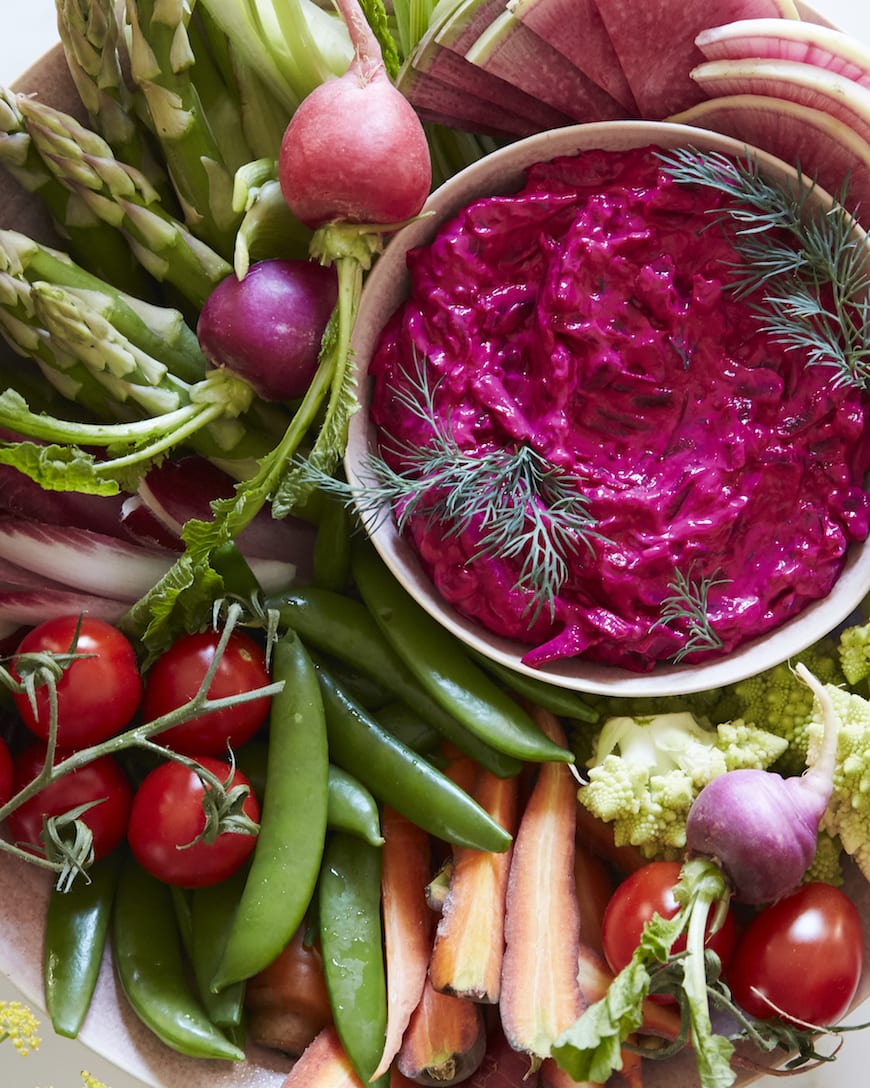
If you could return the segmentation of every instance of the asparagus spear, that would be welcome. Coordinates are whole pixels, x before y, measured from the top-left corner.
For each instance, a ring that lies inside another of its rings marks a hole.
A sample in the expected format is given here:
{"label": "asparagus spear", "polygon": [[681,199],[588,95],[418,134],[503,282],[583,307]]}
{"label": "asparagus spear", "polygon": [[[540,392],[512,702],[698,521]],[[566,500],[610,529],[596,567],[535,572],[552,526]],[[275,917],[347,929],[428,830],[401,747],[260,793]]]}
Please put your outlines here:
{"label": "asparagus spear", "polygon": [[24,189],[40,198],[69,250],[81,261],[86,261],[94,272],[123,288],[144,297],[153,294],[155,285],[135,259],[123,237],[113,228],[101,220],[79,195],[69,190],[54,176],[35,148],[18,107],[18,96],[0,87],[0,164]]}
{"label": "asparagus spear", "polygon": [[188,36],[189,6],[182,0],[128,0],[126,11],[130,27],[131,73],[147,104],[189,227],[221,255],[230,258],[239,219],[232,207],[233,172],[239,161],[227,165],[190,73],[197,62]]}

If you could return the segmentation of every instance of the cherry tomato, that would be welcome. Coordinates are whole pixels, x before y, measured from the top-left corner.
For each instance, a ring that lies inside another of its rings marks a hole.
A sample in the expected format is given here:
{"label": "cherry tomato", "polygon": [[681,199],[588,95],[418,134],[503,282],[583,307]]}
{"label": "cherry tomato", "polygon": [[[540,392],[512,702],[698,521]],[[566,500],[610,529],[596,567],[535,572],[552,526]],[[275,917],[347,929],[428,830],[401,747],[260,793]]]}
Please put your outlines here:
{"label": "cherry tomato", "polygon": [[[142,684],[134,649],[128,639],[114,627],[102,620],[87,616],[67,615],[45,621],[27,634],[18,646],[17,654],[40,651],[89,655],[73,661],[66,668],[57,685],[58,725],[57,741],[60,746],[74,749],[96,744],[119,732],[131,721],[141,701]],[[41,739],[48,739],[50,719],[48,686],[40,686],[36,692],[36,715],[27,694],[14,693],[14,700],[27,727]],[[19,678],[13,662],[13,674]]]}
{"label": "cherry tomato", "polygon": [[[187,888],[204,887],[222,881],[234,873],[250,855],[256,843],[256,835],[223,830],[211,843],[199,838],[206,826],[203,798],[206,787],[197,772],[169,758],[145,777],[134,795],[127,840],[141,866],[164,883]],[[225,783],[230,774],[230,764],[208,757],[198,757],[198,762]],[[259,805],[251,791],[243,804],[243,812],[254,822],[259,822]],[[250,785],[246,777],[236,769],[231,785]]]}
{"label": "cherry tomato", "polygon": [[[92,761],[84,766],[63,776],[14,809],[6,819],[10,840],[33,853],[44,854],[40,838],[45,817],[60,815],[90,801],[99,800],[80,817],[93,833],[94,859],[98,860],[113,851],[125,838],[133,791],[127,776],[113,756],[104,756]],[[22,750],[14,759],[14,791],[18,791],[33,781],[44,765],[47,746],[37,741]],[[70,752],[58,749],[55,756],[56,765],[68,756]]]}
{"label": "cherry tomato", "polygon": [[9,801],[13,794],[14,773],[13,766],[13,760],[6,744],[0,737],[0,809]]}
{"label": "cherry tomato", "polygon": [[[615,890],[606,908],[603,923],[602,938],[604,953],[610,967],[616,973],[628,963],[638,945],[646,922],[656,913],[665,918],[673,917],[679,908],[672,892],[679,880],[681,866],[679,862],[658,861],[647,864],[628,876]],[[736,927],[733,914],[729,911],[722,926],[706,943],[719,957],[724,967],[730,960],[736,940]],[[676,953],[685,949],[685,937],[680,937],[671,950]]]}
{"label": "cherry tomato", "polygon": [[[146,678],[143,712],[144,719],[149,722],[185,704],[195,695],[214,657],[221,634],[210,631],[180,637],[153,665]],[[240,747],[258,732],[268,713],[271,699],[264,697],[195,717],[158,735],[161,744],[187,755],[226,755],[228,743],[233,749]],[[264,654],[259,645],[243,632],[233,631],[209,689],[209,698],[221,698],[256,689],[270,682]]]}
{"label": "cherry tomato", "polygon": [[750,1015],[763,1020],[781,1014],[784,1018],[819,1026],[833,1025],[846,1014],[857,989],[863,967],[863,940],[859,913],[849,897],[836,887],[821,883],[810,883],[763,910],[753,918],[742,935],[726,975],[734,1000]]}

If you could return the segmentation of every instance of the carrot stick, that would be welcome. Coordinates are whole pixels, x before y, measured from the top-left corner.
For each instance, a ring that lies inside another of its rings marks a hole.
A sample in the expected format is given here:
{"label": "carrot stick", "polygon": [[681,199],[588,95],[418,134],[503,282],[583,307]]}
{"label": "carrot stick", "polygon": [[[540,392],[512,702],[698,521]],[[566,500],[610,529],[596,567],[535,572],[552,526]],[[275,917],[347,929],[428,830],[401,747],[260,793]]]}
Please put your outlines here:
{"label": "carrot stick", "polygon": [[614,890],[614,882],[606,863],[585,844],[575,841],[574,879],[580,917],[580,931],[582,941],[602,952],[602,929],[605,910]]}
{"label": "carrot stick", "polygon": [[466,1079],[481,1065],[486,1049],[486,1032],[482,1006],[474,1002],[438,992],[427,979],[420,1003],[414,1011],[396,1059],[397,1067],[402,1074],[418,1084],[450,1085]]}
{"label": "carrot stick", "polygon": [[384,1050],[371,1080],[376,1080],[388,1070],[398,1052],[412,1014],[420,1001],[427,975],[431,948],[432,914],[425,899],[425,889],[431,875],[429,841],[427,833],[393,810],[385,806],[381,821],[383,838],[381,887],[387,981],[387,1026]]}
{"label": "carrot stick", "polygon": [[[488,1004],[498,1003],[504,947],[504,918],[511,852],[491,853],[458,847],[454,852],[452,874],[436,932],[430,965],[430,978],[436,990]],[[512,836],[516,832],[517,781],[501,778],[481,768],[472,795]]]}
{"label": "carrot stick", "polygon": [[599,1082],[588,1081],[580,1082],[573,1080],[569,1074],[558,1066],[552,1058],[548,1058],[542,1063],[539,1082],[540,1088],[604,1088]]}
{"label": "carrot stick", "polygon": [[331,1025],[321,1031],[296,1062],[284,1082],[282,1088],[364,1088],[363,1083],[356,1073],[341,1045],[337,1032]]}
{"label": "carrot stick", "polygon": [[[577,1019],[585,1007],[577,976],[580,922],[573,872],[575,845],[576,783],[568,766],[561,763],[542,764],[519,824],[511,860],[505,922],[506,947],[503,966],[500,1011],[506,1038],[515,1049],[531,1054],[534,1066],[548,1056],[554,1039]],[[562,730],[554,715],[535,707],[532,713],[539,727],[553,740],[564,744]]]}
{"label": "carrot stick", "polygon": [[[578,981],[586,1003],[592,1004],[605,996],[614,976],[602,955],[581,941],[578,957]],[[681,1027],[679,1014],[675,1007],[646,999],[643,1003],[643,1018],[641,1032],[672,1040],[679,1036]]]}

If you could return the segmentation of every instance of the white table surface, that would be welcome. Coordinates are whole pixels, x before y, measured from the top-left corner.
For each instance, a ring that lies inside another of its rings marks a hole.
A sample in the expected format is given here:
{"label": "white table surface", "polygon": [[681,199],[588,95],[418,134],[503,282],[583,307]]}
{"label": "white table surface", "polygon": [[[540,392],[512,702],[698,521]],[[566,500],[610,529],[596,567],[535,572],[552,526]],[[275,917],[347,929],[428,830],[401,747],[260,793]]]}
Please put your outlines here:
{"label": "white table surface", "polygon": [[[8,1042],[0,1047],[0,1086],[9,1088],[81,1088],[80,1071],[87,1070],[113,1088],[143,1088],[141,1082],[79,1044],[53,1035],[50,1026],[42,1023],[42,1044],[37,1052],[23,1060]],[[0,36],[0,82],[8,84],[56,41],[54,0],[6,0],[2,0],[3,24]],[[820,1070],[804,1073],[794,1084],[800,1088],[858,1088],[867,1083],[870,1064],[870,1035],[869,1031],[846,1036],[845,1044],[836,1061]],[[865,0],[814,0],[813,7],[837,25],[870,45],[870,7]],[[0,1000],[24,999],[13,983],[2,971],[2,953],[0,949]],[[870,1019],[870,1003],[866,1003],[848,1022],[857,1024]],[[782,1085],[782,1079],[770,1076],[757,1081],[758,1088],[771,1088]],[[162,1088],[185,1088],[181,1085],[166,1085]],[[711,13],[716,9],[711,1]]]}

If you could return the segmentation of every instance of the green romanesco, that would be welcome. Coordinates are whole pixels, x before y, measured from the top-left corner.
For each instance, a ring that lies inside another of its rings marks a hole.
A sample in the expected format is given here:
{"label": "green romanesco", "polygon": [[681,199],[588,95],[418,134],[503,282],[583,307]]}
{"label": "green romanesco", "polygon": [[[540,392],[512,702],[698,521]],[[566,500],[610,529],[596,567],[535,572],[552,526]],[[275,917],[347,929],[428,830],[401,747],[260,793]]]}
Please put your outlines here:
{"label": "green romanesco", "polygon": [[803,876],[803,883],[821,882],[841,887],[844,879],[842,865],[843,848],[838,838],[823,831],[818,834],[816,853],[813,860]]}
{"label": "green romanesco", "polygon": [[838,649],[842,672],[850,687],[856,688],[870,679],[870,622],[859,625],[854,625],[843,630],[840,635]]}
{"label": "green romanesco", "polygon": [[[829,835],[838,837],[844,851],[852,857],[863,874],[870,880],[870,700],[832,685],[827,686],[839,724],[837,758],[831,799],[819,827]],[[815,715],[808,726],[808,761],[813,763],[821,747],[824,727],[821,715]]]}
{"label": "green romanesco", "polygon": [[592,758],[587,762],[588,784],[579,788],[579,801],[595,816],[612,824],[615,844],[636,846],[649,858],[678,859],[685,848],[685,823],[691,804],[705,784],[729,770],[740,768],[767,768],[784,753],[787,741],[740,719],[712,727],[685,710],[646,717],[616,716],[605,721],[599,733]]}

